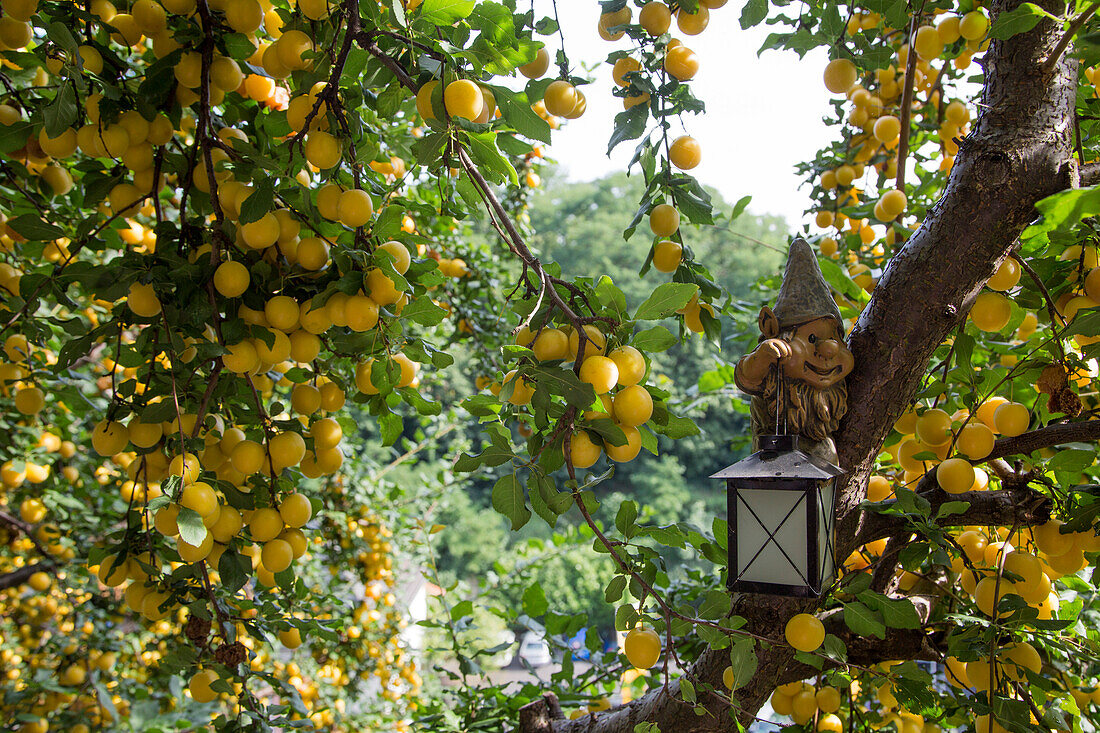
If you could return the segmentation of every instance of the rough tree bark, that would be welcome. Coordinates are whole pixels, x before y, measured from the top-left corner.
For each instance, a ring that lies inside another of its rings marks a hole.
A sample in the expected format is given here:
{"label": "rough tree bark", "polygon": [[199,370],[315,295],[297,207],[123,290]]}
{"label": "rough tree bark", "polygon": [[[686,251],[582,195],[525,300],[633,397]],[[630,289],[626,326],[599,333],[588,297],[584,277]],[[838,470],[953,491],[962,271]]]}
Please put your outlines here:
{"label": "rough tree bark", "polygon": [[[865,496],[867,478],[886,435],[918,389],[934,350],[965,318],[972,301],[1034,215],[1034,203],[1079,181],[1072,153],[1073,116],[1078,70],[1076,60],[1064,55],[1047,74],[1041,68],[1062,37],[1062,26],[1052,21],[1042,21],[1030,32],[992,43],[984,58],[985,82],[980,115],[960,149],[942,198],[930,211],[920,227],[892,259],[849,338],[857,362],[849,380],[849,412],[836,438],[840,463],[849,472],[838,503],[837,556],[844,557],[868,538],[883,536],[890,528],[880,519],[864,516],[857,508]],[[703,716],[679,698],[676,682],[619,708],[574,720],[554,719],[553,733],[629,733],[638,722],[656,722],[662,731],[679,733],[736,730],[729,704],[712,694],[699,693]],[[735,693],[736,717],[747,725],[776,685],[804,677],[808,672],[793,661],[791,649],[777,645],[765,650],[757,647],[759,667],[752,681]],[[744,594],[734,599],[733,613],[747,619],[747,631],[774,638],[784,619],[814,606],[810,601]],[[859,654],[865,661],[928,656],[928,640],[906,635],[890,635],[884,643],[863,639]],[[959,521],[969,525],[1013,515],[1018,489],[1006,489],[1004,498],[989,494]],[[729,663],[727,651],[705,652],[689,670],[690,677],[722,690],[721,673]],[[1020,4],[1020,0],[1000,0],[992,4],[993,17]],[[1039,3],[1058,16],[1066,10],[1063,2],[1048,0]],[[1041,521],[1045,515],[1039,506],[1029,519]]]}

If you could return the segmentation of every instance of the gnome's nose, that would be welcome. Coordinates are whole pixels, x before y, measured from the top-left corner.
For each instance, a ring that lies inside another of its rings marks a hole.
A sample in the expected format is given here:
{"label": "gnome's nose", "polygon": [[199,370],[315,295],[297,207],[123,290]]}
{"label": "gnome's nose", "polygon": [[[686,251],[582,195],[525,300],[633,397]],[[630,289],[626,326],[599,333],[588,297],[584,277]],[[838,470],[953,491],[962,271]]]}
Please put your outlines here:
{"label": "gnome's nose", "polygon": [[827,339],[820,342],[817,347],[817,352],[823,357],[830,359],[834,358],[838,354],[839,345],[835,339]]}

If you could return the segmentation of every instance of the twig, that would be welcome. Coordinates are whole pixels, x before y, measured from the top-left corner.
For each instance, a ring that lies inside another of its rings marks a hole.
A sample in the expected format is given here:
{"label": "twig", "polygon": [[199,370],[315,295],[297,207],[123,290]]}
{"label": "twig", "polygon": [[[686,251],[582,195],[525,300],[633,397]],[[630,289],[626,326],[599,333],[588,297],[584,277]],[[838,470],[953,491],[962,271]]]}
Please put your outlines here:
{"label": "twig", "polygon": [[914,94],[914,83],[917,58],[914,41],[918,22],[923,14],[925,0],[922,0],[920,8],[911,18],[908,37],[909,41],[905,73],[903,80],[904,87],[901,108],[900,126],[901,132],[897,156],[897,167],[896,188],[904,193],[905,164],[908,153],[912,99]]}
{"label": "twig", "polygon": [[1100,4],[1093,3],[1073,19],[1058,44],[1044,62],[1041,69],[1044,74],[1050,74],[1077,32],[1100,8]]}

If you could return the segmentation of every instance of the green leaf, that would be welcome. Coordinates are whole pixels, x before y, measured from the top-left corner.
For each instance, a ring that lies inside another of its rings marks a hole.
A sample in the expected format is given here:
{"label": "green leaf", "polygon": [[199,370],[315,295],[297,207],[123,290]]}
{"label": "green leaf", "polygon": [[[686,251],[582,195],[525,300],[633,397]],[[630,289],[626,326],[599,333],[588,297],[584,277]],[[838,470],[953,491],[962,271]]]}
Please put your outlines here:
{"label": "green leaf", "polygon": [[525,614],[532,617],[537,617],[546,613],[548,609],[549,605],[544,592],[540,584],[536,581],[524,591],[522,598],[523,609]]}
{"label": "green leaf", "polygon": [[609,603],[615,603],[621,599],[627,584],[627,577],[622,575],[617,575],[609,582],[605,590],[605,601]]}
{"label": "green leaf", "polygon": [[644,352],[657,352],[664,351],[677,343],[677,337],[668,330],[662,326],[656,326],[639,333],[631,338],[630,345]]}
{"label": "green leaf", "polygon": [[835,290],[849,297],[858,298],[863,291],[837,263],[830,259],[822,258],[818,258],[821,266],[822,273],[827,283]]}
{"label": "green leaf", "polygon": [[730,611],[732,604],[730,595],[726,590],[711,589],[706,592],[699,608],[699,616],[705,619],[717,619],[722,618]]}
{"label": "green leaf", "polygon": [[530,371],[530,376],[536,383],[539,389],[546,389],[550,394],[561,396],[571,405],[581,409],[586,409],[592,405],[596,398],[592,385],[580,381],[576,374],[567,369],[547,367],[536,367]]}
{"label": "green leaf", "polygon": [[7,221],[8,226],[27,239],[39,241],[51,241],[64,236],[65,232],[60,228],[44,221],[34,214],[24,214]]}
{"label": "green leaf", "polygon": [[626,604],[616,608],[615,619],[615,629],[621,631],[627,631],[635,626],[638,620],[638,614],[635,608],[630,604]]}
{"label": "green leaf", "polygon": [[885,639],[885,625],[881,612],[873,610],[861,602],[844,603],[844,619],[847,625],[852,632],[862,636],[873,636],[880,639]]}
{"label": "green leaf", "polygon": [[523,489],[515,474],[507,474],[499,479],[493,487],[491,500],[493,508],[498,512],[511,520],[512,524],[511,528],[514,532],[524,526],[531,517],[531,511],[525,506]]}
{"label": "green leaf", "polygon": [[743,8],[739,21],[740,27],[744,30],[754,26],[761,22],[767,17],[768,11],[768,0],[748,0]]}
{"label": "green leaf", "polygon": [[609,155],[618,144],[626,140],[638,139],[645,131],[649,112],[649,104],[643,103],[634,106],[616,115],[614,122],[614,128],[609,143],[607,152]]}
{"label": "green leaf", "polygon": [[694,685],[685,677],[681,677],[679,681],[681,698],[686,702],[693,704],[695,703],[697,699]]}
{"label": "green leaf", "polygon": [[432,301],[427,295],[417,298],[405,306],[401,313],[401,320],[408,320],[426,326],[436,326],[446,317],[446,312]]}
{"label": "green leaf", "polygon": [[1000,13],[992,24],[988,33],[988,37],[1003,40],[1018,34],[1029,31],[1044,17],[1053,17],[1043,9],[1031,2],[1022,4],[1011,10]]}
{"label": "green leaf", "polygon": [[657,320],[671,316],[686,305],[698,291],[698,286],[688,283],[664,283],[656,288],[652,294],[640,305],[634,317],[637,320]]}
{"label": "green leaf", "polygon": [[449,26],[469,16],[475,7],[475,0],[425,0],[420,8],[420,18],[436,25]]}
{"label": "green leaf", "polygon": [[615,525],[619,532],[628,539],[634,536],[637,532],[637,528],[635,524],[638,514],[638,506],[636,502],[627,499],[620,504],[615,520]]}
{"label": "green leaf", "polygon": [[255,222],[262,218],[274,208],[274,186],[271,177],[265,177],[242,204],[240,208],[239,223],[244,224]]}
{"label": "green leaf", "polygon": [[0,152],[9,153],[24,146],[34,129],[34,125],[28,121],[20,121],[10,126],[0,125]]}
{"label": "green leaf", "polygon": [[735,203],[729,217],[731,223],[737,219],[744,211],[752,199],[751,195],[744,196]]}
{"label": "green leaf", "polygon": [[739,689],[749,682],[756,673],[758,662],[755,650],[755,640],[749,637],[739,637],[730,648],[730,664],[733,675],[733,690]]}
{"label": "green leaf", "polygon": [[54,100],[44,109],[43,114],[45,133],[51,138],[56,138],[73,125],[78,120],[78,110],[75,91],[71,84],[64,84],[55,96]]}
{"label": "green leaf", "polygon": [[883,620],[886,625],[893,628],[910,629],[920,628],[920,619],[915,607],[908,598],[892,599],[882,594],[869,591],[865,591],[859,595],[859,600],[865,603],[868,608],[879,611],[882,615]]}
{"label": "green leaf", "polygon": [[47,26],[46,31],[47,37],[67,52],[73,54],[78,53],[78,43],[68,27],[59,21],[53,21]]}
{"label": "green leaf", "polygon": [[551,143],[551,129],[548,123],[536,114],[531,106],[525,93],[517,93],[500,86],[492,86],[498,107],[504,120],[516,130],[520,135],[546,143]]}
{"label": "green leaf", "polygon": [[222,555],[218,564],[218,568],[221,579],[220,584],[228,591],[232,593],[243,587],[248,581],[251,562],[232,549],[227,549]]}
{"label": "green leaf", "polygon": [[204,525],[201,516],[195,511],[186,507],[181,507],[176,521],[180,531],[180,538],[189,544],[196,546],[200,545],[206,537],[207,529]]}

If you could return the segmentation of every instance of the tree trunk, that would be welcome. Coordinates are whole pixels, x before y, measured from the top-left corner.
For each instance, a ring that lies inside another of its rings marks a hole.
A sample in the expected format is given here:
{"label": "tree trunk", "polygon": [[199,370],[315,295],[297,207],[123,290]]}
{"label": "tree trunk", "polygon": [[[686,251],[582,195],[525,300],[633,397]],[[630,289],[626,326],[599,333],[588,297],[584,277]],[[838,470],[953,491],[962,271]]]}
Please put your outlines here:
{"label": "tree trunk", "polygon": [[[1078,72],[1077,60],[1064,55],[1047,74],[1041,67],[1064,34],[1061,25],[1044,19],[1031,31],[991,45],[982,62],[986,73],[981,112],[971,133],[963,141],[943,195],[916,232],[892,259],[849,338],[857,363],[849,379],[849,411],[835,439],[841,464],[849,473],[838,500],[837,553],[843,559],[856,547],[856,534],[865,520],[857,506],[865,497],[867,478],[886,435],[917,391],[934,350],[965,318],[973,299],[1035,215],[1034,203],[1077,182],[1072,135]],[[553,720],[554,733],[629,733],[638,722],[654,722],[666,733],[736,730],[729,704],[713,693],[699,691],[701,714],[679,698],[679,685],[675,682],[617,709],[577,720]],[[750,683],[734,693],[735,717],[747,726],[777,685],[804,677],[808,672],[793,661],[792,649],[780,644],[764,650],[757,644],[758,669]],[[784,620],[815,605],[811,601],[745,594],[734,599],[733,613],[747,619],[746,631],[773,638],[781,637]],[[688,672],[692,679],[722,691],[722,672],[730,662],[727,651],[706,651]],[[897,639],[884,641],[863,640],[868,657],[898,658]],[[993,4],[993,17],[1020,4],[1019,0],[1002,0]],[[1064,3],[1050,0],[1039,3],[1058,16],[1065,11]],[[911,656],[928,649],[907,639]]]}

